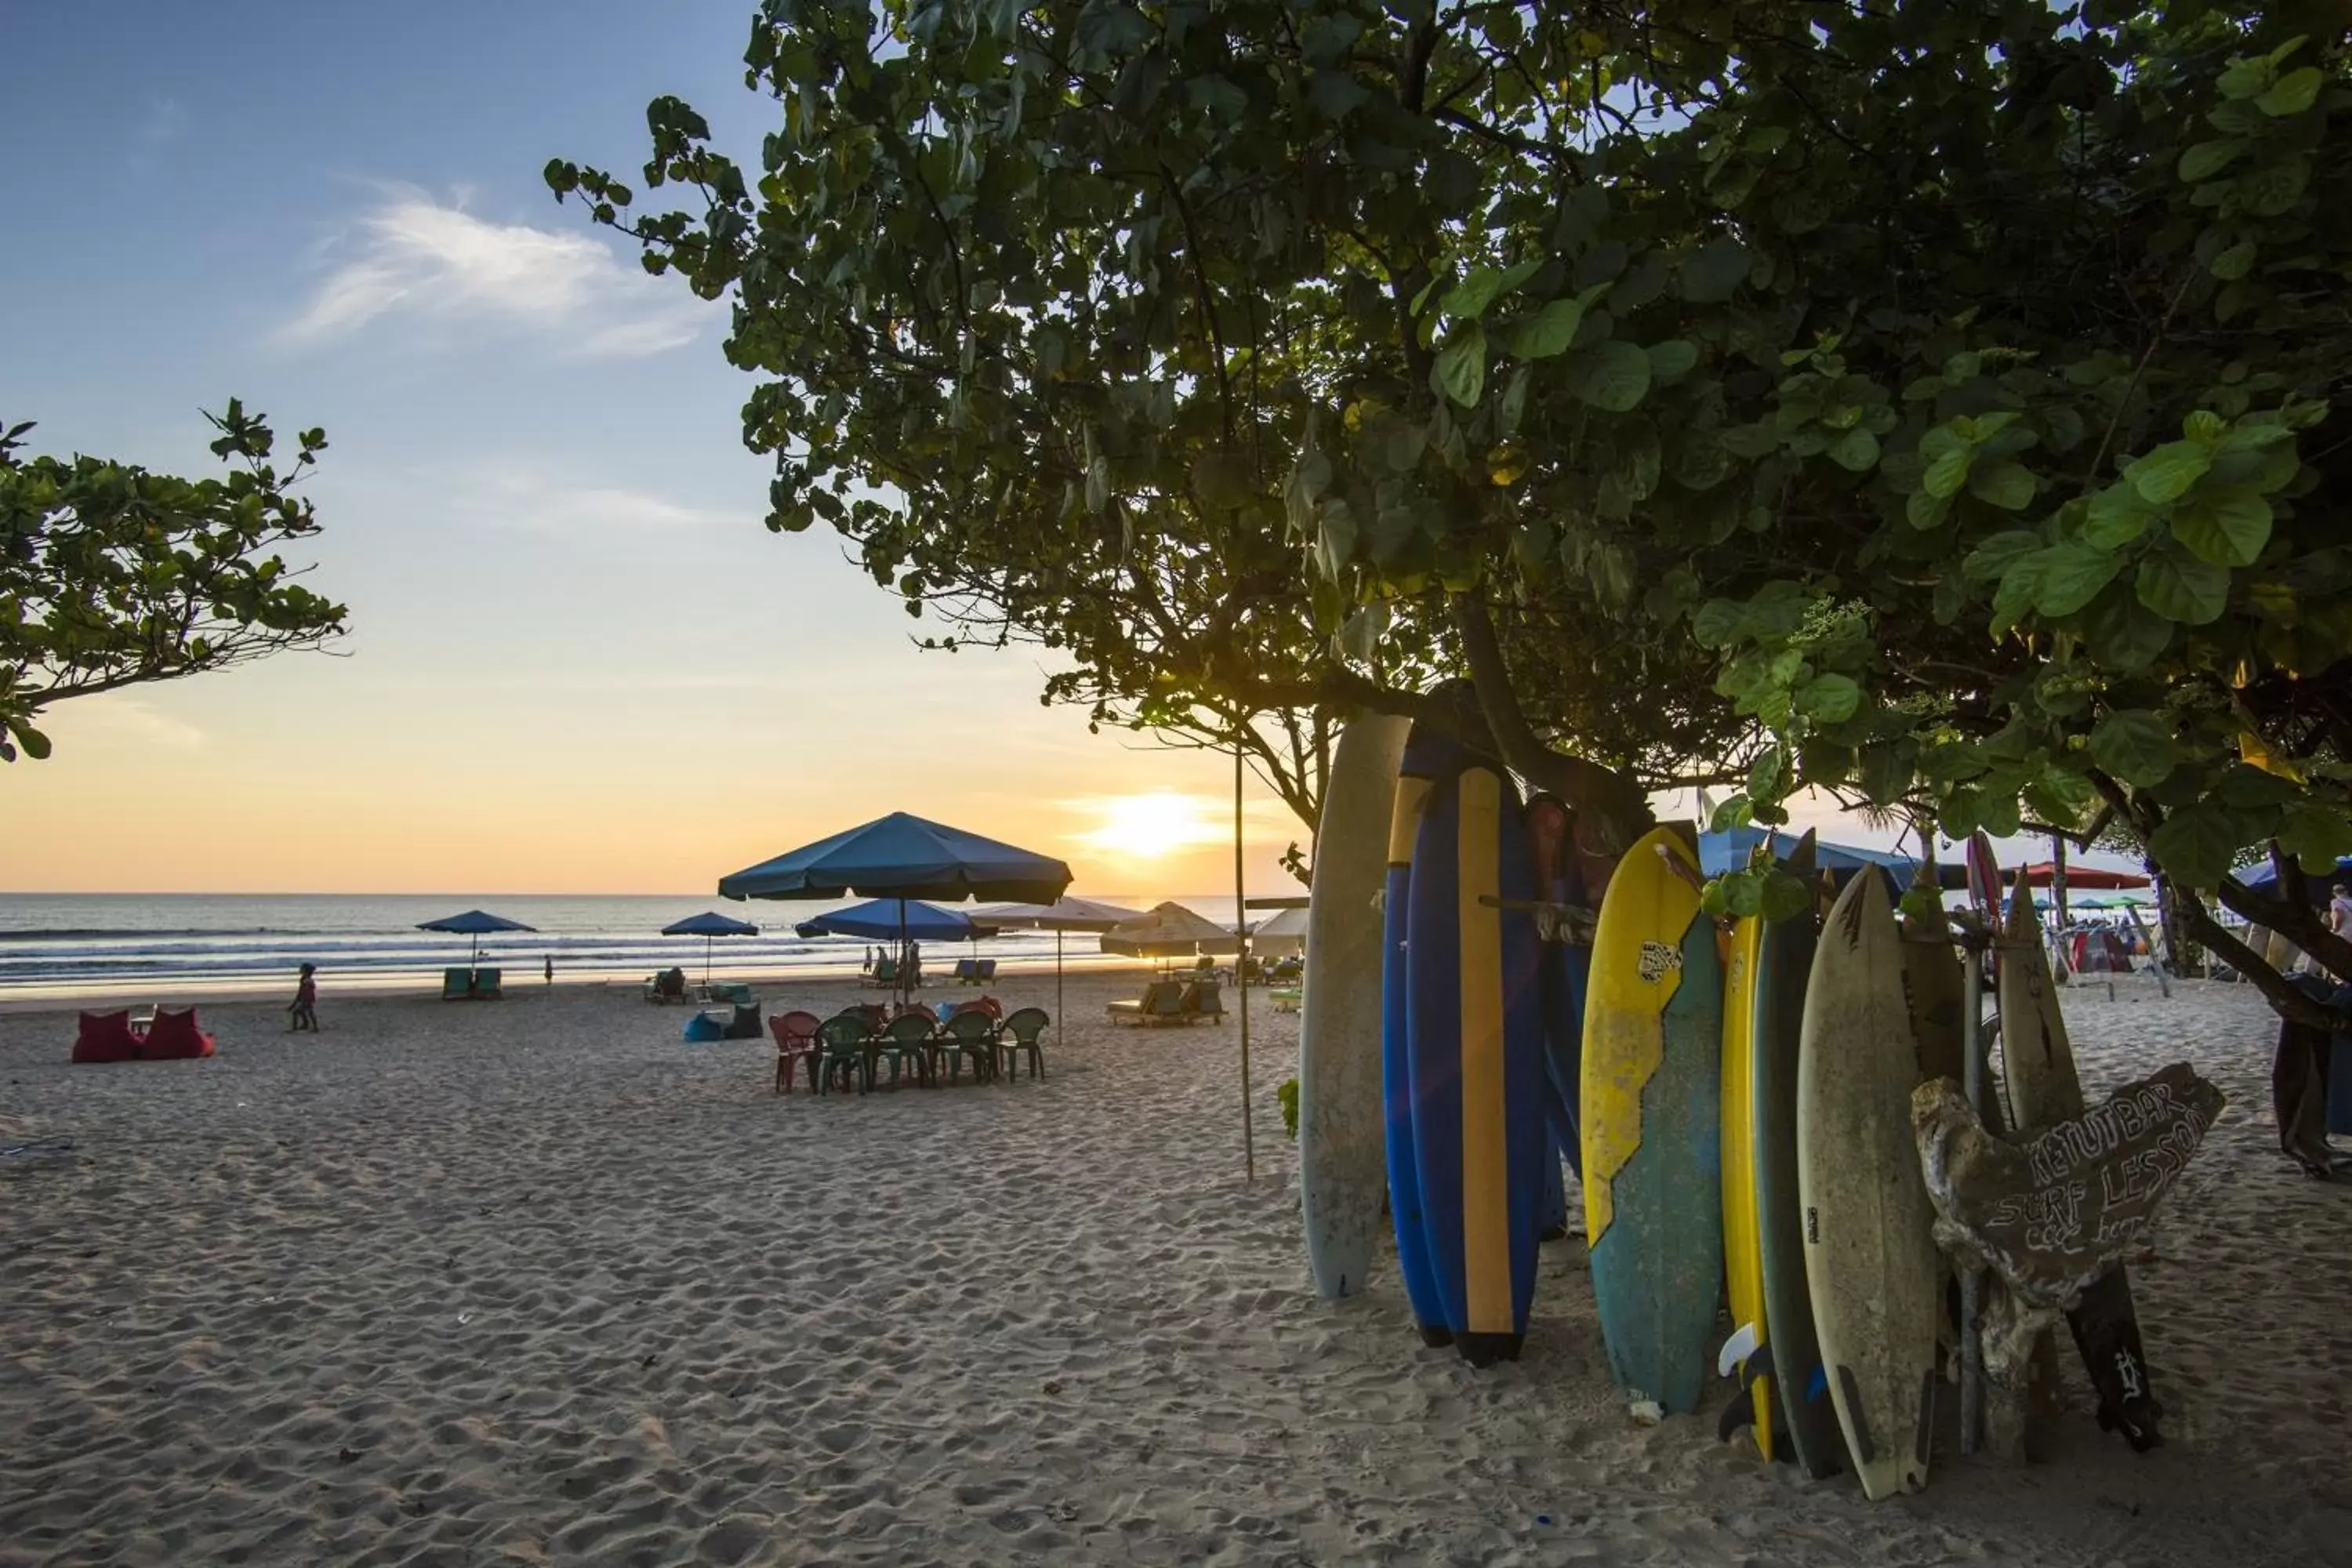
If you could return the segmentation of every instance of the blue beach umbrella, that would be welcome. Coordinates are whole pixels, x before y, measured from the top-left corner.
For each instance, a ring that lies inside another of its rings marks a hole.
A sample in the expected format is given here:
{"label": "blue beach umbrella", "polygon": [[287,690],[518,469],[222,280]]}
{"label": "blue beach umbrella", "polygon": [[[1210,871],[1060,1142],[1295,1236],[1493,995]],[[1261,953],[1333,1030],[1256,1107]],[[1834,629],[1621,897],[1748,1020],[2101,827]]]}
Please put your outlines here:
{"label": "blue beach umbrella", "polygon": [[[1048,903],[1062,897],[1073,877],[1066,862],[898,811],[722,878],[718,889],[721,897],[819,900],[846,898],[955,901],[977,899]],[[903,912],[896,926],[907,924]]]}
{"label": "blue beach umbrella", "polygon": [[996,927],[961,913],[916,900],[874,900],[801,921],[795,928],[800,936],[849,935],[900,942],[961,942],[996,935]]}
{"label": "blue beach umbrella", "polygon": [[[1897,891],[1906,889],[1919,867],[1916,859],[1894,853],[1816,841],[1816,864],[1819,868],[1838,873],[1855,871],[1865,866],[1878,866],[1887,870]],[[1767,841],[1767,830],[1748,825],[1720,832],[1706,832],[1699,835],[1701,869],[1710,878],[1746,868],[1753,849]],[[1783,855],[1794,848],[1800,835],[1783,827],[1777,835],[1775,853]]]}
{"label": "blue beach umbrella", "polygon": [[714,912],[707,912],[682,920],[662,929],[661,934],[667,936],[687,936],[700,935],[706,938],[706,986],[709,982],[712,940],[721,936],[757,935],[760,928],[754,924]]}
{"label": "blue beach umbrella", "polygon": [[431,931],[468,935],[474,938],[471,965],[478,967],[480,954],[480,937],[486,934],[503,932],[535,932],[535,928],[475,909],[457,915],[419,924],[416,929]]}

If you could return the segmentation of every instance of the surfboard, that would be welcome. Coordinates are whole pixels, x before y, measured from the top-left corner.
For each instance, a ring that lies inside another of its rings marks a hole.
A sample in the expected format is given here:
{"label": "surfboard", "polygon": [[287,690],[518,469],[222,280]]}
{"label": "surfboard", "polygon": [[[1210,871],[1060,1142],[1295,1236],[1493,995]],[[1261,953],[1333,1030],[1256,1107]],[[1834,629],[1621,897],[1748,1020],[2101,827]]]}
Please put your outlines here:
{"label": "surfboard", "polygon": [[1430,1258],[1413,1141],[1414,1092],[1411,1058],[1407,952],[1414,851],[1435,772],[1459,759],[1459,744],[1434,726],[1416,721],[1409,731],[1392,800],[1382,913],[1381,1024],[1383,1143],[1391,1222],[1406,1296],[1424,1343],[1435,1347],[1452,1342]]}
{"label": "surfboard", "polygon": [[1911,1130],[1910,1096],[1919,1079],[1903,984],[1901,944],[1883,873],[1874,866],[1856,874],[1832,905],[1817,946],[1804,1004],[1797,1093],[1798,1169],[1810,1299],[1828,1388],[1864,1495],[1874,1500],[1924,1485],[1928,1467],[1944,1271]]}
{"label": "surfboard", "polygon": [[[1777,1420],[1802,1470],[1817,1479],[1845,1468],[1845,1445],[1822,1372],[1806,1269],[1802,1210],[1798,1182],[1797,1089],[1804,998],[1818,941],[1817,915],[1811,910],[1794,919],[1764,924],[1755,963],[1752,1056],[1755,1184],[1763,1305],[1763,1352],[1747,1356],[1748,1371],[1769,1370],[1779,1396],[1758,1409]],[[1814,838],[1809,832],[1784,863],[1789,873],[1810,884],[1814,879]]]}
{"label": "surfboard", "polygon": [[[1757,1189],[1755,1045],[1757,984],[1766,922],[1759,915],[1739,919],[1731,934],[1725,971],[1720,1064],[1721,1185],[1727,1296],[1738,1342],[1748,1347],[1740,1362],[1753,1362],[1756,1348],[1769,1342],[1769,1320],[1763,1296],[1762,1258]],[[1736,1430],[1737,1414],[1745,1413],[1760,1456],[1769,1462],[1774,1456],[1769,1376],[1745,1377],[1746,1403],[1736,1402],[1726,1425]]]}
{"label": "surfboard", "polygon": [[1335,750],[1316,838],[1299,1030],[1298,1102],[1301,1205],[1309,1270],[1318,1294],[1336,1300],[1363,1289],[1381,1226],[1386,1171],[1381,1090],[1382,900],[1399,766],[1410,721],[1384,715],[1364,715],[1348,723]]}
{"label": "surfboard", "polygon": [[1518,1356],[1533,1297],[1550,1140],[1542,1100],[1543,1041],[1538,998],[1533,868],[1516,790],[1499,770],[1458,752],[1451,767],[1438,770],[1423,811],[1413,858],[1405,952],[1414,1159],[1426,1244],[1444,1323],[1465,1359],[1476,1366]]}
{"label": "surfboard", "polygon": [[[2086,1107],[2030,890],[2020,879],[2000,941],[1999,990],[2003,1075],[2020,1135],[2082,1115]],[[2136,1451],[2159,1446],[2162,1406],[2154,1397],[2126,1269],[2119,1264],[2092,1285],[2068,1317],[2069,1327],[2097,1396],[2097,1418],[2103,1429],[2118,1430]]]}
{"label": "surfboard", "polygon": [[1717,1308],[1723,1275],[1720,1079],[1723,981],[1713,922],[1699,910],[1696,859],[1679,836],[1663,828],[1646,835],[1626,853],[1609,882],[1595,932],[1587,1003],[1580,1099],[1586,1224],[1599,1316],[1612,1376],[1630,1399],[1654,1401],[1671,1414],[1696,1410],[1713,1371]]}
{"label": "surfboard", "polygon": [[[1548,936],[1539,922],[1538,991],[1546,1055],[1545,1093],[1547,1113],[1558,1157],[1580,1171],[1580,1098],[1584,1013],[1591,959],[1590,942],[1570,942],[1557,925]],[[1538,897],[1565,910],[1588,908],[1588,896],[1581,867],[1571,842],[1566,812],[1551,796],[1531,797],[1526,813]]]}

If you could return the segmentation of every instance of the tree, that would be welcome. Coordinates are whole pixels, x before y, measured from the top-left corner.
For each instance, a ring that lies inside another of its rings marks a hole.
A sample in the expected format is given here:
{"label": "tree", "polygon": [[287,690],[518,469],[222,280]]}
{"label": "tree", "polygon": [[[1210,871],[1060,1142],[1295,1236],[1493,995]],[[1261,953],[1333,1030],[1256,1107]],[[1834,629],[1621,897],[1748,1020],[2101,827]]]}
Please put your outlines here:
{"label": "tree", "polygon": [[58,701],[237,665],[288,649],[318,648],[343,632],[345,610],[301,586],[275,549],[319,531],[310,502],[289,492],[327,444],[322,430],[303,431],[295,462],[282,473],[270,463],[275,437],[264,420],[232,399],[223,416],[205,416],[219,434],[210,449],[233,467],[226,479],[190,480],[97,458],[19,457],[29,423],[0,434],[0,759],[47,758],[51,743],[33,722],[44,709]]}
{"label": "tree", "polygon": [[[1073,654],[1129,702],[1143,671],[1164,670],[1166,703],[1412,709],[1423,671],[1467,668],[1511,765],[1566,796],[1608,845],[1647,823],[1643,787],[1669,775],[1739,778],[1722,820],[1775,821],[1801,787],[1963,832],[2039,824],[2086,839],[2127,823],[2208,944],[2251,962],[2206,915],[2200,889],[2352,972],[2308,910],[2259,899],[2226,874],[2236,851],[2273,839],[2314,867],[2351,847],[2352,557],[2334,538],[2346,441],[2335,386],[2352,357],[2336,297],[2352,266],[2352,161],[2328,156],[2347,107],[2343,22],[2317,5],[2044,5],[2036,0],[1541,7],[924,0],[868,6],[770,0],[755,21],[746,65],[780,107],[753,176],[715,151],[690,108],[656,100],[647,184],[694,186],[697,207],[637,218],[619,181],[557,161],[547,175],[709,299],[734,293],[733,362],[770,376],[746,407],[747,439],[779,458],[773,527],[836,526],[912,601],[945,584],[1059,632],[1076,618],[1024,594],[1055,569],[1097,599]],[[1208,636],[1162,662],[1137,560],[1188,578]],[[1763,908],[1775,885],[1763,874],[1722,879],[1718,907]],[[2276,1005],[2300,1000],[2256,963]]]}

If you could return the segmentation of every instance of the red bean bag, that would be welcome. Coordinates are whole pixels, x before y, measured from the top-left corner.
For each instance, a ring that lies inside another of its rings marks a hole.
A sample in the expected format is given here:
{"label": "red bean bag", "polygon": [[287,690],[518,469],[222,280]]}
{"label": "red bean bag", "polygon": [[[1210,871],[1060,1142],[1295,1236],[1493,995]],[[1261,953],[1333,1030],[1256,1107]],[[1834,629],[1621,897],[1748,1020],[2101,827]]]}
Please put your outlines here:
{"label": "red bean bag", "polygon": [[144,1038],[141,1058],[146,1060],[184,1059],[213,1057],[215,1052],[215,1037],[199,1030],[194,1007],[178,1011],[159,1009]]}
{"label": "red bean bag", "polygon": [[76,1063],[106,1063],[140,1060],[142,1045],[141,1037],[131,1026],[128,1010],[108,1013],[82,1012],[79,1016],[78,1037],[70,1059]]}

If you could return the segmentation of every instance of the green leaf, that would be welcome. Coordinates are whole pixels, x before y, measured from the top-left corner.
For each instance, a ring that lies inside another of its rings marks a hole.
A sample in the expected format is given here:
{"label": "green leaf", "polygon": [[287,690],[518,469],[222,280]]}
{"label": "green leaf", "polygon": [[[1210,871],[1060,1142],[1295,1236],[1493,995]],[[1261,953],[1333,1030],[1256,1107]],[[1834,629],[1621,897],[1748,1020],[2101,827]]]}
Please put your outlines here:
{"label": "green leaf", "polygon": [[2226,100],[2251,100],[2272,86],[2276,75],[2275,63],[2264,58],[2238,58],[2231,60],[2217,79],[2216,85]]}
{"label": "green leaf", "polygon": [[2117,574],[2123,563],[2112,553],[2078,542],[2064,542],[2042,552],[2039,581],[2033,602],[2039,615],[2053,619],[2072,616],[2091,603]]}
{"label": "green leaf", "polygon": [[1496,268],[1482,268],[1473,271],[1444,297],[1439,307],[1441,314],[1448,319],[1475,321],[1481,317],[1503,286],[1505,275]]}
{"label": "green leaf", "polygon": [[2119,482],[2094,495],[2085,511],[2080,536],[2085,543],[2105,550],[2115,550],[2142,535],[2156,515],[2142,502],[2133,486]]}
{"label": "green leaf", "polygon": [[1674,339],[1650,345],[1646,351],[1650,360],[1652,379],[1654,384],[1669,384],[1680,378],[1696,365],[1699,353],[1696,345],[1685,340]]}
{"label": "green leaf", "polygon": [[2226,608],[2230,584],[2229,568],[2165,550],[2145,556],[2137,570],[2136,589],[2139,603],[2167,620],[2190,626],[2202,626],[2219,618]]}
{"label": "green leaf", "polygon": [[2284,117],[2303,113],[2314,105],[2323,82],[2323,73],[2316,68],[2305,67],[2288,73],[2254,99],[2255,106],[2266,114],[2274,117]]}
{"label": "green leaf", "polygon": [[2281,216],[2289,211],[2302,196],[2308,182],[2309,162],[2298,154],[2259,167],[2240,177],[2237,183],[2237,193],[2246,211],[2257,216]]}
{"label": "green leaf", "polygon": [[1776,744],[1759,753],[1751,764],[1747,793],[1751,801],[1777,802],[1785,790],[1789,781],[1790,761],[1786,746]]}
{"label": "green leaf", "polygon": [[1944,451],[1930,462],[1921,479],[1922,492],[1935,500],[1947,500],[1958,493],[1966,482],[1974,457],[1973,450],[1964,446]]}
{"label": "green leaf", "polygon": [[29,759],[35,761],[45,761],[51,755],[52,744],[47,736],[23,719],[10,717],[5,726]]}
{"label": "green leaf", "polygon": [[1809,914],[1813,906],[1813,891],[1803,880],[1776,868],[1763,874],[1759,914],[1767,921],[1783,921]]}
{"label": "green leaf", "polygon": [[2156,830],[2148,841],[2149,856],[2172,878],[2184,884],[2203,889],[2213,888],[2227,873],[2241,846],[2227,813],[2203,805],[2192,805],[2175,811]]}
{"label": "green leaf", "polygon": [[2330,875],[2340,857],[2352,853],[2352,824],[2341,812],[2308,803],[2285,806],[2278,838],[2282,850],[2296,858],[2307,874]]}
{"label": "green leaf", "polygon": [[2182,506],[2172,519],[2171,535],[2200,559],[2224,567],[2251,565],[2258,558],[2272,531],[2273,513],[2270,503],[2256,491],[2242,488],[2211,494],[2201,493]]}
{"label": "green leaf", "polygon": [[1691,637],[1702,647],[1715,648],[1727,647],[1744,633],[1748,617],[1747,605],[1736,601],[1719,598],[1707,601],[1692,617]]}
{"label": "green leaf", "polygon": [[2250,271],[2257,252],[2255,242],[2243,239],[2217,254],[2209,264],[2209,270],[2218,280],[2231,281],[2244,278]]}
{"label": "green leaf", "polygon": [[1639,405],[1648,392],[1651,380],[1651,363],[1648,355],[1637,345],[1613,339],[1582,352],[1574,391],[1582,401],[1607,411],[1623,413]]}
{"label": "green leaf", "polygon": [[1858,426],[1845,432],[1829,449],[1828,457],[1842,468],[1853,472],[1866,472],[1877,463],[1880,454],[1878,439],[1866,428]]}
{"label": "green leaf", "polygon": [[2250,143],[2247,139],[2234,137],[2198,143],[2190,147],[2182,154],[2178,166],[2178,175],[2184,183],[2194,184],[2202,183],[2219,174],[2246,151]]}
{"label": "green leaf", "polygon": [[2104,662],[2126,674],[2144,669],[2167,649],[2174,632],[2174,623],[2145,607],[2131,591],[2120,590],[2102,595],[2082,620],[2083,636]]}
{"label": "green leaf", "polygon": [[1474,322],[1465,330],[1456,331],[1431,366],[1431,389],[1465,408],[1476,405],[1485,384],[1485,339],[1483,329]]}
{"label": "green leaf", "polygon": [[1555,356],[1567,350],[1581,323],[1586,308],[1581,299],[1570,297],[1552,300],[1534,317],[1519,323],[1510,342],[1510,353],[1517,358],[1531,361]]}
{"label": "green leaf", "polygon": [[2130,482],[2142,499],[2152,505],[2163,505],[2185,494],[2211,466],[2211,454],[2203,445],[2190,441],[2170,442],[2133,461],[2124,470],[2124,478]]}
{"label": "green leaf", "polygon": [[1722,235],[1707,242],[1683,262],[1681,280],[1683,297],[1693,303],[1714,303],[1727,300],[1750,274],[1752,263],[1748,249],[1737,239]]}
{"label": "green leaf", "polygon": [[1951,503],[1948,500],[1936,498],[1920,489],[1909,495],[1906,502],[1906,517],[1911,527],[1923,531],[1934,528],[1942,522],[1949,513]]}
{"label": "green leaf", "polygon": [[1797,710],[1827,724],[1840,723],[1852,717],[1860,706],[1861,689],[1853,679],[1844,675],[1832,673],[1816,677],[1796,691],[1793,701]]}
{"label": "green leaf", "polygon": [[2144,710],[2125,710],[2108,714],[2093,731],[2089,739],[2091,754],[2099,766],[2126,784],[2147,788],[2162,782],[2178,765],[2179,752],[2169,724],[2154,713]]}
{"label": "green leaf", "polygon": [[1734,794],[1717,805],[1709,817],[1706,829],[1710,833],[1727,832],[1748,825],[1751,815],[1751,804],[1744,794]]}
{"label": "green leaf", "polygon": [[1968,487],[1970,494],[1990,505],[2007,510],[2019,510],[2032,503],[2037,488],[2032,473],[2015,462],[2001,462],[1985,469],[1978,469],[1970,474]]}
{"label": "green leaf", "polygon": [[2042,547],[2041,536],[2030,531],[2013,530],[1992,535],[1986,539],[1964,559],[1962,568],[1965,577],[1974,581],[1990,581],[2002,577],[2016,562]]}

